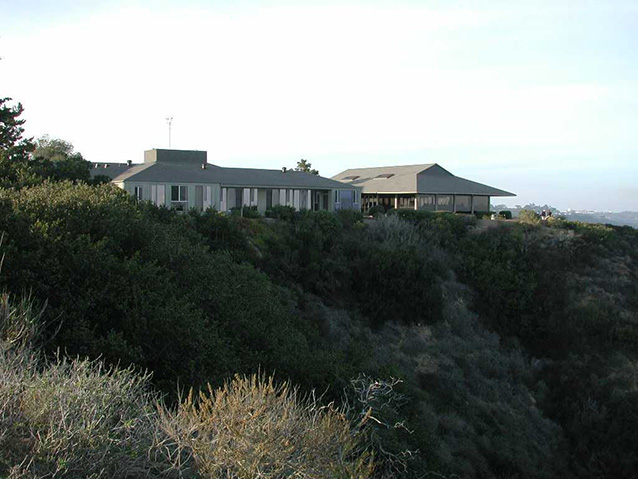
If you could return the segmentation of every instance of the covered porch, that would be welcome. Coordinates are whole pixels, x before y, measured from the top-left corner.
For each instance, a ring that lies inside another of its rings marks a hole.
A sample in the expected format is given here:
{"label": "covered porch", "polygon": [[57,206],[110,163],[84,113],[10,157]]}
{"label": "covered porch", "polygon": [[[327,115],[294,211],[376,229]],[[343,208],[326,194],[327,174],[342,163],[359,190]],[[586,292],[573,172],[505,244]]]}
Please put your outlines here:
{"label": "covered porch", "polygon": [[365,213],[374,206],[379,205],[383,206],[386,211],[390,209],[407,209],[433,211],[442,211],[464,213],[472,213],[482,211],[489,211],[490,201],[490,197],[482,195],[435,194],[421,194],[407,193],[403,194],[383,193],[378,193],[370,194],[362,193],[362,208]]}

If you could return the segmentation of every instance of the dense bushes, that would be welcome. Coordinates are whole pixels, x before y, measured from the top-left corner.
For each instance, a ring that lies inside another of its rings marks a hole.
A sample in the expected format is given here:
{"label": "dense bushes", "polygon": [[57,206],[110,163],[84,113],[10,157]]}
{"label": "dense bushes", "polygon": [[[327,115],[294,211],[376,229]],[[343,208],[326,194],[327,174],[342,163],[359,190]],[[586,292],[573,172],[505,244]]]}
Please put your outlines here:
{"label": "dense bushes", "polygon": [[275,205],[270,209],[266,211],[266,217],[270,218],[274,218],[287,220],[291,221],[295,215],[295,208],[291,206],[281,205]]}
{"label": "dense bushes", "polygon": [[235,207],[231,208],[231,215],[236,216],[247,218],[260,218],[261,216],[258,211],[256,206],[243,206],[239,207]]}
{"label": "dense bushes", "polygon": [[[303,365],[316,356],[312,351],[314,327],[294,314],[294,299],[250,266],[237,264],[227,252],[209,252],[194,229],[189,228],[189,217],[172,214],[164,223],[148,215],[148,207],[138,205],[126,194],[109,185],[94,187],[58,183],[17,191],[0,191],[0,229],[6,233],[2,252],[7,254],[1,280],[15,292],[32,291],[35,298],[49,304],[44,314],[51,334],[60,328],[49,348],[62,347],[69,352],[152,369],[156,384],[173,393],[176,383],[195,385],[236,372],[251,371],[260,365],[294,377],[303,377]],[[203,225],[220,222],[212,213],[202,220]],[[235,241],[233,229],[229,228],[228,240]]]}
{"label": "dense bushes", "polygon": [[[638,246],[635,231],[552,222],[549,229],[525,224],[468,234],[471,219],[450,214],[400,211],[364,224],[360,212],[281,212],[279,221],[221,215],[213,210],[180,214],[133,200],[116,187],[45,183],[29,189],[0,191],[0,228],[5,259],[0,281],[14,293],[28,292],[44,306],[42,338],[49,352],[56,349],[153,371],[153,385],[174,396],[179,387],[219,384],[235,373],[250,374],[260,369],[292,380],[308,391],[315,386],[337,401],[350,378],[361,373],[402,378],[406,402],[396,411],[395,424],[405,420],[406,429],[385,429],[375,447],[388,453],[388,464],[407,450],[422,452],[393,470],[394,475],[459,474],[468,477],[550,477],[553,471],[564,471],[563,456],[578,475],[595,476],[605,470],[626,478],[636,463],[632,434],[622,427],[637,418],[628,365],[635,361],[636,263]],[[456,278],[471,287],[468,293],[451,293],[461,289]],[[200,412],[194,402],[180,411]],[[185,452],[198,445],[180,440]],[[625,372],[611,379],[610,370]],[[69,363],[59,363],[70,375]],[[619,352],[613,362],[608,351]],[[465,309],[468,304],[479,318]]]}
{"label": "dense bushes", "polygon": [[358,252],[357,256],[352,259],[351,265],[353,278],[351,289],[361,312],[377,325],[387,321],[400,321],[408,323],[431,322],[439,320],[441,316],[442,298],[438,279],[441,272],[437,265],[413,248],[396,248],[391,244],[382,246],[371,242],[366,249]]}
{"label": "dense bushes", "polygon": [[513,229],[494,229],[467,239],[461,244],[464,257],[457,271],[476,291],[473,305],[485,323],[504,337],[521,343],[530,354],[540,359],[539,377],[548,385],[541,404],[547,415],[562,426],[569,444],[567,456],[572,470],[582,477],[598,477],[603,474],[630,478],[638,465],[638,456],[633,449],[634,438],[631,432],[638,417],[638,407],[631,401],[634,382],[627,373],[638,356],[635,339],[638,329],[635,319],[638,309],[635,301],[638,236],[634,230],[560,221],[547,223],[552,229],[525,224]]}
{"label": "dense bushes", "polygon": [[[294,288],[300,286],[305,290],[318,295],[330,305],[350,308],[359,311],[375,324],[396,320],[406,322],[435,321],[440,317],[441,297],[438,281],[446,270],[437,259],[430,256],[428,246],[420,251],[421,239],[418,245],[392,241],[375,233],[379,228],[365,228],[360,212],[342,210],[335,214],[324,211],[297,213],[293,218],[273,225],[267,231],[256,230],[251,239],[262,251],[255,263],[284,286]],[[444,218],[433,217],[432,226],[453,236],[454,228],[463,228],[462,223],[455,223]],[[377,224],[388,222],[399,223],[395,218],[378,219]],[[406,223],[406,227],[420,238],[422,233]],[[423,232],[429,228],[424,225]]]}
{"label": "dense bushes", "polygon": [[368,478],[374,469],[372,458],[363,441],[364,433],[351,425],[345,414],[331,405],[322,406],[318,401],[300,398],[296,390],[285,383],[276,386],[270,377],[237,378],[218,390],[211,388],[196,401],[191,395],[174,409],[160,403],[156,394],[150,392],[149,375],[138,375],[130,369],[106,368],[99,362],[58,358],[43,364],[32,344],[39,322],[38,315],[28,300],[19,301],[16,306],[5,293],[0,300],[0,475],[13,479],[55,477],[65,478],[86,477],[104,478],[171,477],[212,478],[227,477],[250,478],[257,477],[276,478],[294,476],[337,478],[345,477]]}

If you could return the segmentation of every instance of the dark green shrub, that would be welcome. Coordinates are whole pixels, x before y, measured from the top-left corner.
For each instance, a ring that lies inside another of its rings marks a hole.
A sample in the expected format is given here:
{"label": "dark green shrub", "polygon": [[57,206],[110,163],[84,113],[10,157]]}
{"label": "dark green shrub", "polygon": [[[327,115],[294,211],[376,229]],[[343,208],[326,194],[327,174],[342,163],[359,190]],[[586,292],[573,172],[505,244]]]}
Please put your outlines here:
{"label": "dark green shrub", "polygon": [[[223,249],[234,241],[238,218],[225,218],[213,211],[181,215],[169,214],[167,224],[145,216],[154,207],[139,204],[125,192],[111,185],[95,187],[66,183],[46,184],[18,191],[0,190],[0,233],[5,233],[2,251],[6,256],[0,282],[15,293],[31,290],[35,299],[49,305],[43,315],[48,327],[49,347],[124,365],[133,364],[154,371],[153,382],[173,394],[177,380],[184,384],[194,385],[235,372],[250,371],[260,365],[295,378],[313,355],[305,353],[313,342],[309,339],[314,333],[301,317],[293,314],[294,298],[249,264],[237,264],[229,254],[211,250],[206,244]],[[196,231],[209,229],[206,240]]]}
{"label": "dark green shrub", "polygon": [[403,220],[415,222],[426,221],[430,221],[434,219],[437,213],[429,211],[409,209],[395,209],[388,213],[394,215],[395,215]]}
{"label": "dark green shrub", "polygon": [[283,220],[290,221],[294,220],[295,214],[295,208],[291,206],[279,205],[274,205],[270,210],[270,217]]}
{"label": "dark green shrub", "polygon": [[498,214],[499,218],[508,220],[512,219],[512,212],[508,210],[501,210],[503,211],[499,211]]}
{"label": "dark green shrub", "polygon": [[240,207],[235,207],[231,208],[231,216],[237,216],[247,218],[261,218],[261,216],[257,209],[257,206],[244,206]]}
{"label": "dark green shrub", "polygon": [[442,296],[438,278],[440,274],[438,266],[413,248],[388,248],[381,244],[370,244],[358,251],[358,258],[351,264],[353,279],[351,289],[357,306],[375,325],[390,321],[399,321],[408,323],[435,322],[441,318]]}
{"label": "dark green shrub", "polygon": [[336,212],[337,216],[344,227],[349,228],[355,225],[363,222],[363,215],[361,211],[352,209],[341,209]]}
{"label": "dark green shrub", "polygon": [[372,207],[367,211],[367,214],[376,218],[376,217],[384,215],[386,211],[383,205],[376,205]]}

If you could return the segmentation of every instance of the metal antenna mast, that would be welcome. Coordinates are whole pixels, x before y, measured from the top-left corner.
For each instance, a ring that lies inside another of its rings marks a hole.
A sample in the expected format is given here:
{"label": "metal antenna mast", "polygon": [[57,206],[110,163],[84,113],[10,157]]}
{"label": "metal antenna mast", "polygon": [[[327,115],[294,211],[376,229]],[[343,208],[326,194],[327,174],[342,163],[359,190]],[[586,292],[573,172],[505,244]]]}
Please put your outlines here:
{"label": "metal antenna mast", "polygon": [[166,117],[166,120],[168,124],[169,140],[169,150],[171,147],[171,127],[173,119],[173,118],[171,115],[170,117]]}

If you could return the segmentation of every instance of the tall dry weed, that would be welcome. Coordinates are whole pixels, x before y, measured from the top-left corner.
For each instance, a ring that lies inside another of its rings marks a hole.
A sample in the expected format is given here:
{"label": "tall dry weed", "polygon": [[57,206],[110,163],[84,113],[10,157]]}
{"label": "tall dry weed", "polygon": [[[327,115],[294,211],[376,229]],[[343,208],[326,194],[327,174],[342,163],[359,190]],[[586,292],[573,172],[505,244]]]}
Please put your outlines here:
{"label": "tall dry weed", "polygon": [[174,412],[167,409],[161,409],[161,424],[164,432],[170,439],[166,444],[167,450],[171,450],[175,467],[185,470],[185,464],[190,464],[192,471],[205,478],[232,478],[243,479],[266,478],[349,478],[364,479],[372,476],[373,459],[371,454],[360,448],[360,438],[351,427],[346,415],[331,405],[321,407],[313,397],[299,397],[298,391],[287,383],[275,384],[272,377],[253,375],[248,377],[236,377],[217,390],[210,388],[207,393],[200,393],[197,398],[191,393]]}

